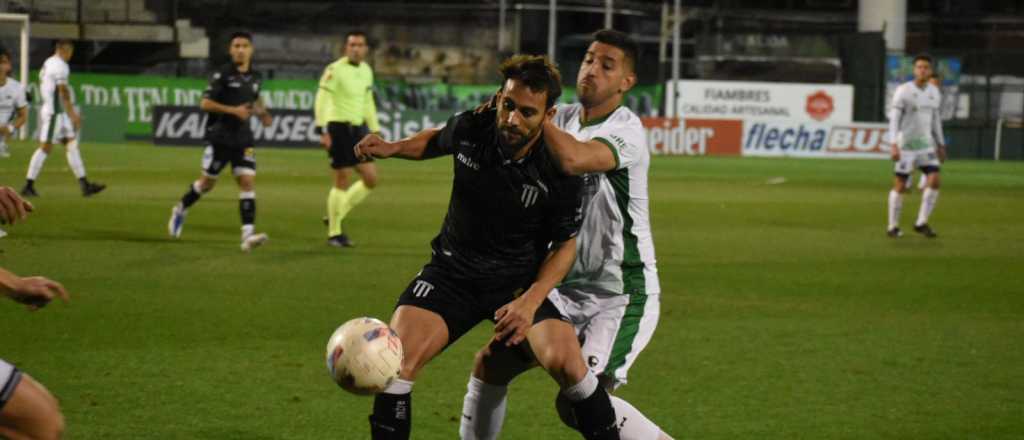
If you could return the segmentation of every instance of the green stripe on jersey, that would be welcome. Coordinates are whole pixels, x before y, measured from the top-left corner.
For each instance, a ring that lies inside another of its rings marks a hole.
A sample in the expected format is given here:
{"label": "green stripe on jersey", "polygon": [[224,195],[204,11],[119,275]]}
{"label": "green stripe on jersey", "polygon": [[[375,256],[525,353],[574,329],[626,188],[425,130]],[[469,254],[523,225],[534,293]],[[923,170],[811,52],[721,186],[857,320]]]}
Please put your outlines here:
{"label": "green stripe on jersey", "polygon": [[608,364],[603,373],[607,376],[614,376],[614,372],[625,364],[627,355],[632,351],[633,344],[638,333],[643,316],[647,299],[647,295],[641,294],[631,294],[629,302],[627,306],[614,341]]}
{"label": "green stripe on jersey", "polygon": [[51,117],[50,115],[48,131],[47,129],[46,142],[48,144],[53,144],[53,136],[55,131],[55,127],[57,123],[57,118],[58,114],[54,113]]}
{"label": "green stripe on jersey", "polygon": [[618,151],[609,140],[601,137],[595,137],[593,140],[600,142],[607,146],[611,151],[614,157],[615,161],[615,169],[618,169],[620,166],[620,159]]}
{"label": "green stripe on jersey", "polygon": [[623,227],[621,232],[624,246],[624,251],[621,268],[623,283],[623,294],[636,295],[646,295],[645,287],[646,283],[644,273],[644,264],[641,259],[638,247],[638,237],[632,232],[633,220],[630,214],[629,207],[630,198],[629,193],[629,169],[622,169],[606,173],[607,177],[615,192],[617,204],[623,219]]}

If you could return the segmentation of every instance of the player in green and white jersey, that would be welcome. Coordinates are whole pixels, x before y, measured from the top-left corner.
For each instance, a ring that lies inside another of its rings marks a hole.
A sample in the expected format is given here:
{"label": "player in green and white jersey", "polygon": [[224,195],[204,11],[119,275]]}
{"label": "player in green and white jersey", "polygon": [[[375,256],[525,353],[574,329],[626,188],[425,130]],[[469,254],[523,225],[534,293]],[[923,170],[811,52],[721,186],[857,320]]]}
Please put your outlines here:
{"label": "player in green and white jersey", "polygon": [[[609,393],[626,382],[627,371],[653,336],[660,310],[660,289],[649,217],[647,177],[650,156],[641,121],[632,111],[620,105],[624,95],[635,83],[636,45],[624,34],[608,29],[596,33],[581,64],[577,85],[578,104],[559,106],[553,119],[545,122],[544,140],[567,173],[585,176],[583,223],[577,241],[577,258],[568,275],[548,297],[577,329],[585,361]],[[479,353],[464,401],[461,435],[463,439],[488,439],[497,436],[504,418],[506,386],[524,367],[500,345],[492,343]],[[612,396],[622,439],[665,439],[669,436],[624,400]],[[556,403],[563,421],[573,427],[573,415],[561,397]]]}

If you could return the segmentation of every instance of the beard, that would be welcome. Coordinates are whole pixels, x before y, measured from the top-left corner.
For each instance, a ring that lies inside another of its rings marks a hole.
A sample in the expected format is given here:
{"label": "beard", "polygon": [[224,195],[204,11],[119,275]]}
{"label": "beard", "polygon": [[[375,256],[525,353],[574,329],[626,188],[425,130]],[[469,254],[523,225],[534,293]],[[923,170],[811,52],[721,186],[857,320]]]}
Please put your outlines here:
{"label": "beard", "polygon": [[507,158],[511,158],[522,148],[528,143],[535,133],[522,133],[516,130],[501,128],[499,126],[499,141],[498,143],[501,150]]}

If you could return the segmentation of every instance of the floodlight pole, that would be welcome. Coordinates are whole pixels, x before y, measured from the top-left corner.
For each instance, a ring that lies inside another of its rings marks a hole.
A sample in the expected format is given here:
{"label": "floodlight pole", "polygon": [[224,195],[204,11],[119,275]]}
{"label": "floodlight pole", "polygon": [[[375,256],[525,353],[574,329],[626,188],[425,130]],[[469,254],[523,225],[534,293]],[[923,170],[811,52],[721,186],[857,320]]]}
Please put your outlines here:
{"label": "floodlight pole", "polygon": [[605,5],[605,16],[604,29],[613,29],[613,4],[614,0],[606,0]]}
{"label": "floodlight pole", "polygon": [[556,62],[556,33],[557,29],[556,18],[557,0],[550,0],[549,5],[549,21],[548,44],[548,55],[553,62]]}

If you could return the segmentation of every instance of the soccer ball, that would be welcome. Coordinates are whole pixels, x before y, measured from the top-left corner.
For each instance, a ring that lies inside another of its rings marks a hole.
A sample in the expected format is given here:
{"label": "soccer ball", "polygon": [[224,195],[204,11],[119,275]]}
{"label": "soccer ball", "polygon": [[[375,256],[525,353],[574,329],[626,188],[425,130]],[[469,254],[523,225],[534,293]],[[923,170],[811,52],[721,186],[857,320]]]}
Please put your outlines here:
{"label": "soccer ball", "polygon": [[403,348],[397,333],[386,324],[378,319],[363,317],[350,320],[337,328],[328,341],[326,348],[326,363],[328,371],[334,381],[343,389],[357,395],[369,395],[383,391],[398,377],[403,357]]}

